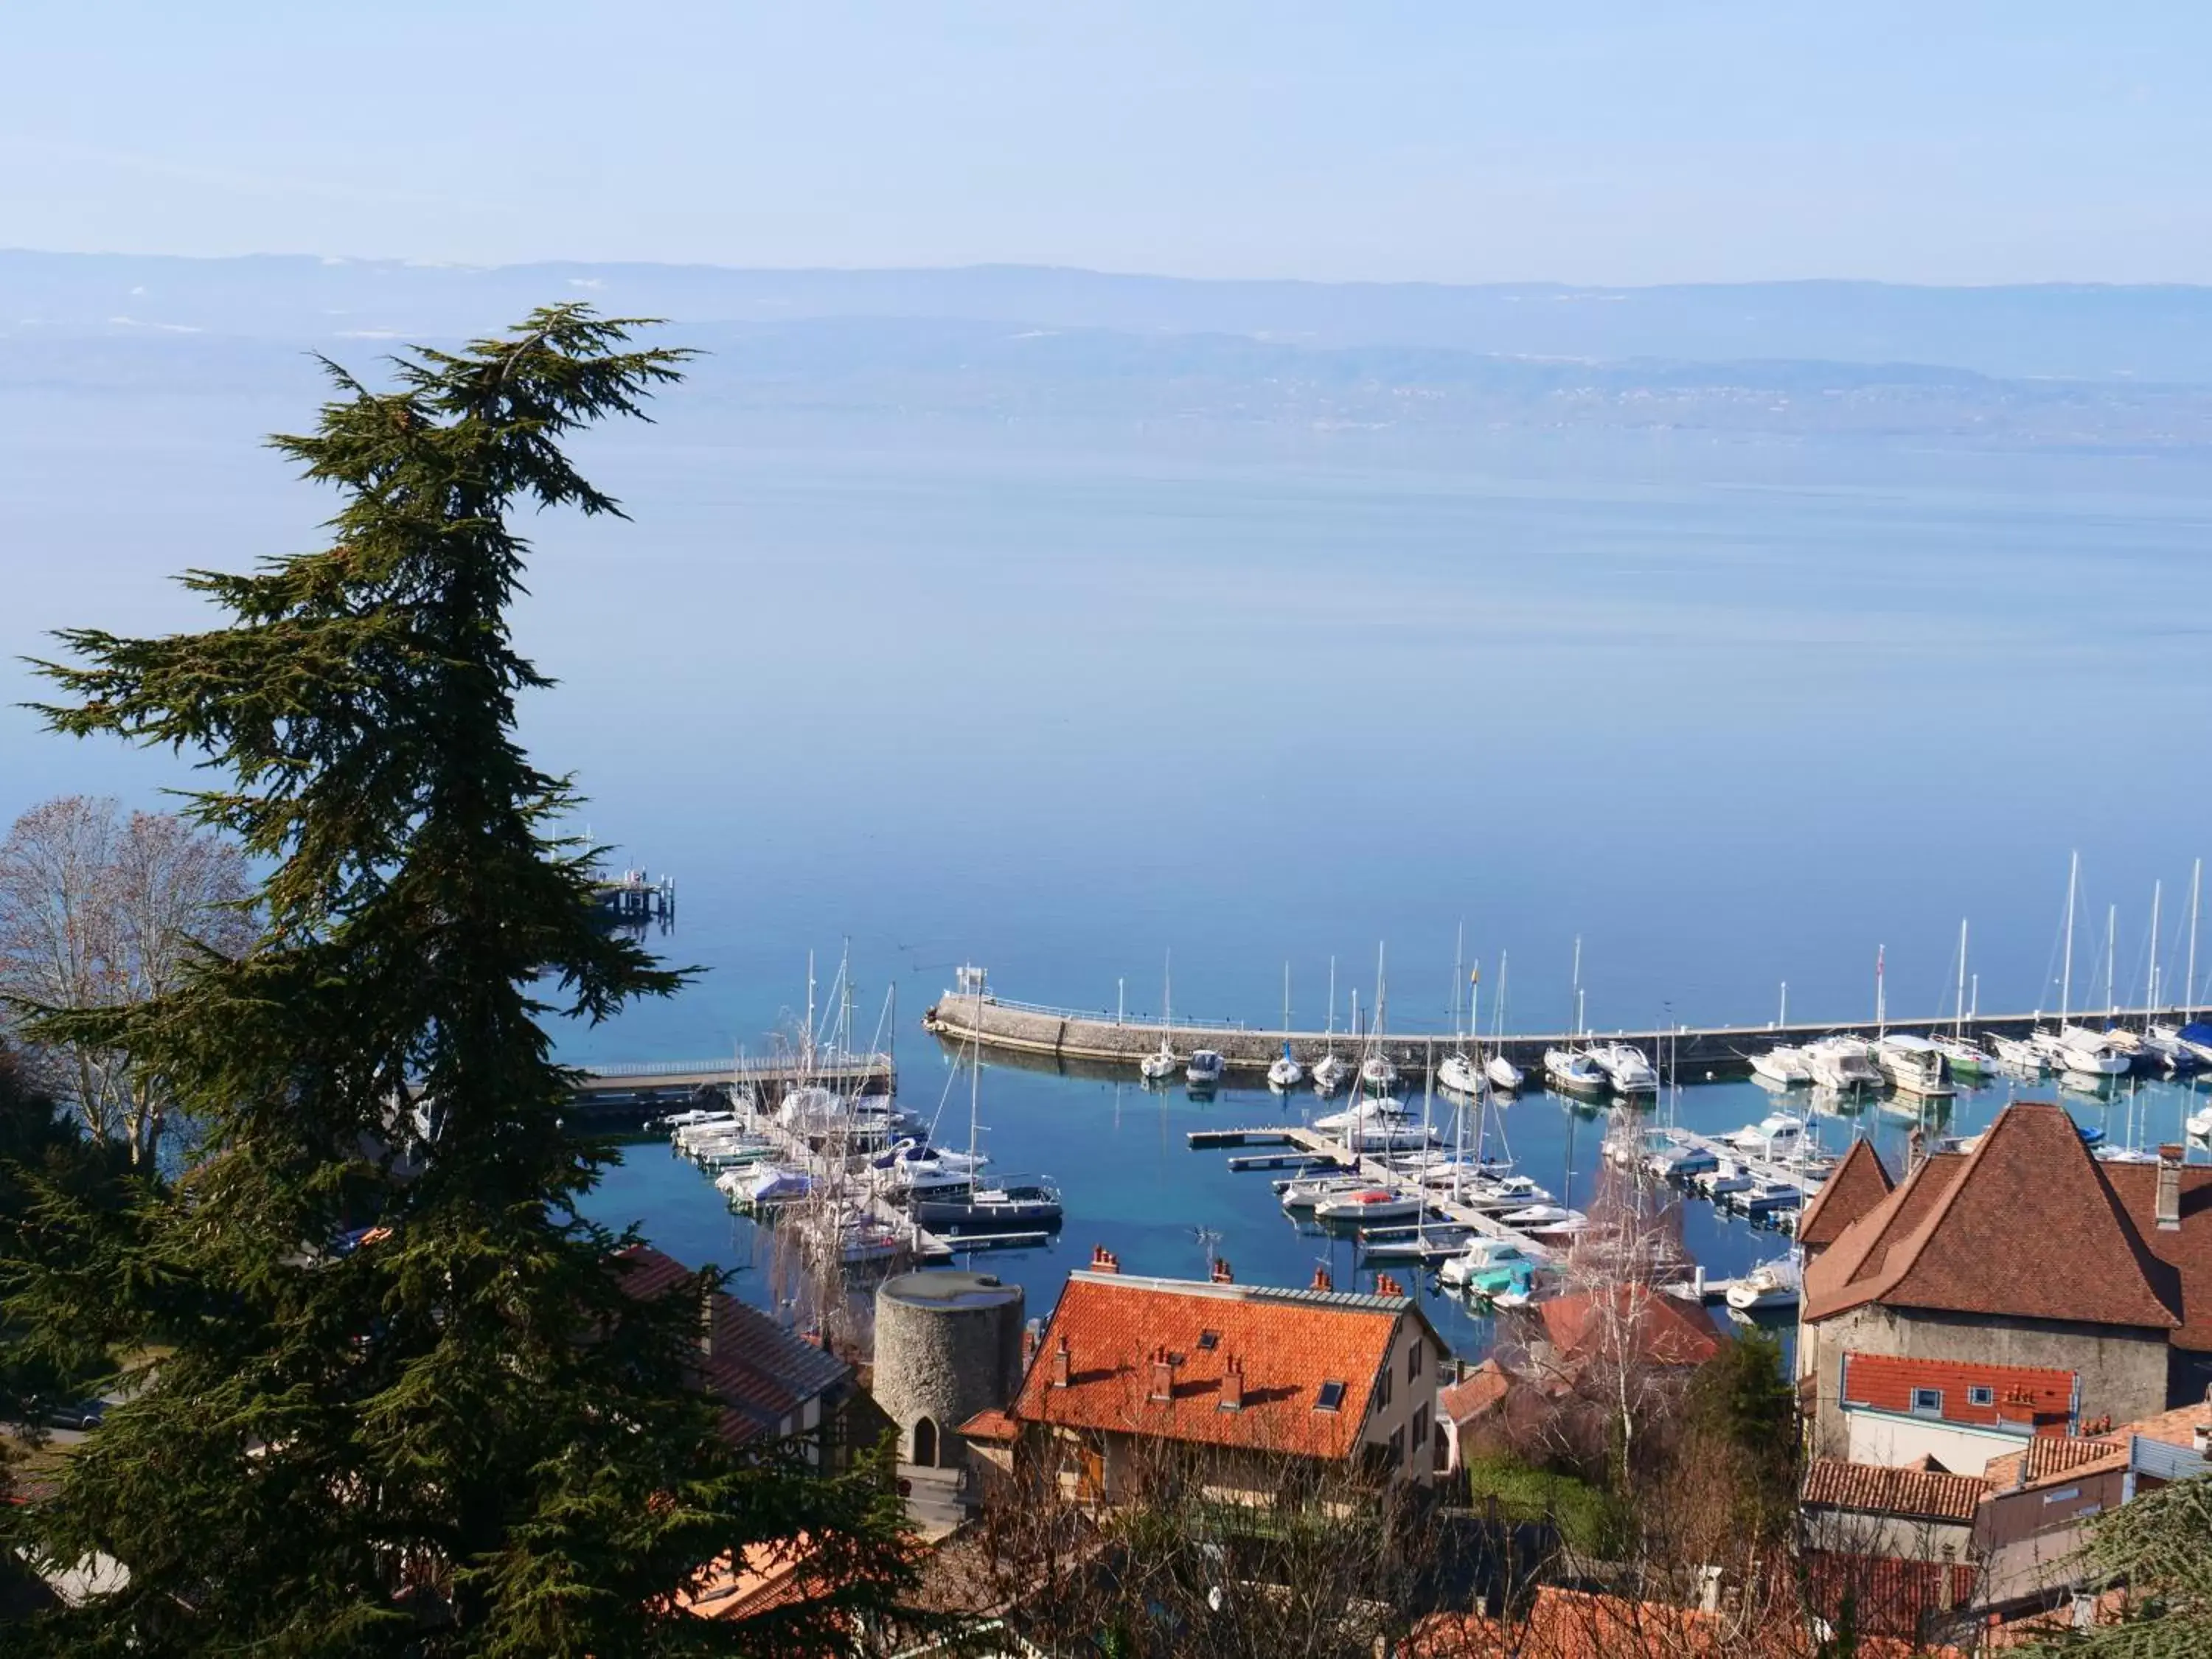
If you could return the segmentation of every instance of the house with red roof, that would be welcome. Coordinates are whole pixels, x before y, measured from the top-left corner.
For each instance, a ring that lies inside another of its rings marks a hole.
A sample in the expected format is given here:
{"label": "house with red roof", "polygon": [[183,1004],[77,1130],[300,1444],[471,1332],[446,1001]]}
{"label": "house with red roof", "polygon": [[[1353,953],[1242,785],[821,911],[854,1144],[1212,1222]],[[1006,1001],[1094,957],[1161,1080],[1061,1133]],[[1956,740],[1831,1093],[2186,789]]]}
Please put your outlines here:
{"label": "house with red roof", "polygon": [[[1801,1392],[1812,1408],[1817,1453],[1870,1456],[1872,1418],[1862,1419],[1856,1450],[1850,1412],[1883,1413],[2002,1437],[2066,1431],[2085,1421],[2139,1419],[2203,1394],[2212,1376],[2212,1168],[2186,1168],[2178,1147],[2163,1149],[2157,1164],[2105,1164],[2091,1157],[2068,1113],[2056,1104],[2011,1104],[1970,1148],[1936,1151],[1893,1185],[1871,1152],[1855,1151],[1802,1221],[1808,1249],[1797,1347]],[[1892,1425],[1889,1456],[1930,1455],[1931,1448]]]}
{"label": "house with red roof", "polygon": [[1334,1469],[1395,1481],[1427,1481],[1433,1477],[1436,1393],[1449,1350],[1413,1301],[1385,1276],[1375,1295],[1334,1291],[1324,1269],[1302,1291],[1236,1285],[1224,1269],[1206,1282],[1124,1275],[1110,1252],[1097,1251],[1089,1269],[1071,1273],[1014,1399],[1005,1410],[981,1412],[961,1430],[978,1449],[1018,1445],[1017,1455],[1042,1457],[1076,1498],[1109,1504],[1134,1491],[1166,1452],[1227,1497],[1273,1497],[1291,1475]]}

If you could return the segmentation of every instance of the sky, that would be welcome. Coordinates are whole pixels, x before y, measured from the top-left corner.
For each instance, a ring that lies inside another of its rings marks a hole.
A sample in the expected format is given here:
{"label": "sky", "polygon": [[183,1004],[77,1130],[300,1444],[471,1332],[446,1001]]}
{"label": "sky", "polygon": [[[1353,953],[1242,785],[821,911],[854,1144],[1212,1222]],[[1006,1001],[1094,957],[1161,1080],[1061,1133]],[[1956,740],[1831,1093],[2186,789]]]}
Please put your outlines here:
{"label": "sky", "polygon": [[493,264],[556,257],[774,266],[905,266],[1018,262],[1209,276],[1631,283],[1830,276],[1949,283],[2052,280],[2212,282],[2212,220],[2201,170],[2212,127],[2206,84],[2212,9],[2174,4],[1572,5],[1122,0],[1115,4],[748,3],[744,0],[17,0],[0,63],[0,245],[56,250],[182,253],[307,252]]}

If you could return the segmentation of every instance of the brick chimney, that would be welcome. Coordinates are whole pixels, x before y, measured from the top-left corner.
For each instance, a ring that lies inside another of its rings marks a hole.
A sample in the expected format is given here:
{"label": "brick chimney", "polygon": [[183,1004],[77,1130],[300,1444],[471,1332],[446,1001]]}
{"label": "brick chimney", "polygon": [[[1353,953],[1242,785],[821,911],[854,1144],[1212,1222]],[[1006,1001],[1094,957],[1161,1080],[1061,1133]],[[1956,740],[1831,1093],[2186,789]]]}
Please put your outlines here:
{"label": "brick chimney", "polygon": [[1394,1276],[1387,1273],[1378,1273],[1376,1282],[1376,1292],[1379,1297],[1402,1297],[1405,1294],[1404,1289]]}
{"label": "brick chimney", "polygon": [[1103,1245],[1095,1245],[1092,1257],[1090,1263],[1090,1270],[1095,1273],[1118,1273],[1119,1267],[1118,1256]]}
{"label": "brick chimney", "polygon": [[1225,1360],[1218,1404],[1221,1410],[1241,1410],[1243,1401],[1244,1376],[1241,1361],[1232,1356]]}
{"label": "brick chimney", "polygon": [[1171,1402],[1174,1397],[1175,1364],[1165,1348],[1160,1346],[1152,1351],[1151,1361],[1151,1382],[1148,1397],[1151,1401]]}
{"label": "brick chimney", "polygon": [[1333,1291],[1333,1281],[1327,1265],[1317,1265],[1315,1269],[1310,1287],[1315,1291],[1328,1292]]}
{"label": "brick chimney", "polygon": [[1070,1387],[1071,1375],[1071,1356],[1066,1337],[1063,1334],[1057,1340],[1052,1357],[1052,1371],[1051,1386],[1060,1389]]}
{"label": "brick chimney", "polygon": [[2157,1230],[2163,1231],[2179,1231],[2180,1227],[2180,1176],[2185,1150],[2181,1145],[2168,1144],[2159,1146],[2154,1219]]}
{"label": "brick chimney", "polygon": [[1231,1264],[1227,1259],[1217,1257],[1212,1262],[1210,1276],[1211,1282],[1225,1285],[1234,1283]]}

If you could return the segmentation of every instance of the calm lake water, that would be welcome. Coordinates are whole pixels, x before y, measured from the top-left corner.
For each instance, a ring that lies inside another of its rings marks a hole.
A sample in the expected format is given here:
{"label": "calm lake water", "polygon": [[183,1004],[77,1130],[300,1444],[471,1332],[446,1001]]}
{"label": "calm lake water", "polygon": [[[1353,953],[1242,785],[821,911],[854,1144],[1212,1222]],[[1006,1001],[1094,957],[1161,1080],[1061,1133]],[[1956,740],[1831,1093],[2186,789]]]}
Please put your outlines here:
{"label": "calm lake water", "polygon": [[[679,884],[679,922],[661,948],[706,971],[683,996],[561,1040],[580,1060],[757,1052],[803,1000],[807,951],[828,967],[849,940],[865,1030],[896,987],[906,1099],[927,1103],[944,1071],[914,1023],[961,961],[982,963],[1003,995],[1098,1008],[1157,1009],[1170,950],[1178,1016],[1275,1023],[1287,960],[1297,1024],[1321,1024],[1332,957],[1345,1005],[1388,941],[1392,1030],[1448,1030],[1456,933],[1484,966],[1486,1025],[1506,952],[1510,1026],[1565,1025],[1577,938],[1593,1028],[1771,1018],[1785,979],[1795,1017],[1869,1020],[1880,948],[1894,1018],[1948,1010],[1960,919],[1971,917],[1981,1008],[2056,1008],[2067,856],[2083,855],[2075,1005],[2140,999],[2154,956],[2170,988],[2183,980],[2191,861],[2205,849],[2212,695],[2203,605],[2212,476],[2200,461],[2115,456],[2010,457],[1521,437],[1454,452],[1370,435],[1119,434],[1097,442],[915,425],[766,431],[678,396],[657,428],[594,439],[586,460],[634,521],[544,520],[518,636],[561,686],[529,703],[526,740],[592,798],[576,825]],[[149,798],[174,763],[46,738],[15,705],[36,689],[11,662],[65,623],[151,630],[196,620],[164,574],[310,545],[329,507],[254,444],[303,411],[243,398],[149,410],[9,392],[0,407],[0,812],[73,788]],[[1331,1246],[1288,1226],[1265,1185],[1183,1147],[1192,1126],[1272,1117],[1276,1102],[1231,1093],[1209,1104],[993,1066],[983,1110],[1000,1168],[1053,1173],[1070,1200],[1062,1245],[999,1263],[1046,1303],[1062,1271],[1103,1242],[1133,1271],[1198,1272],[1207,1227],[1244,1279],[1303,1282]],[[649,1145],[608,1181],[599,1202],[688,1258],[750,1262],[753,1248],[702,1177]],[[1598,1126],[1539,1096],[1510,1109],[1513,1150],[1547,1186],[1584,1188]],[[1777,1247],[1692,1206],[1690,1241],[1715,1271],[1732,1271]],[[1733,1084],[1683,1091],[1681,1121],[1712,1129],[1758,1117],[1766,1097]],[[2150,1139],[2172,1134],[2180,1097],[2155,1089]],[[2162,939],[2148,938],[2153,881],[2164,880]]]}

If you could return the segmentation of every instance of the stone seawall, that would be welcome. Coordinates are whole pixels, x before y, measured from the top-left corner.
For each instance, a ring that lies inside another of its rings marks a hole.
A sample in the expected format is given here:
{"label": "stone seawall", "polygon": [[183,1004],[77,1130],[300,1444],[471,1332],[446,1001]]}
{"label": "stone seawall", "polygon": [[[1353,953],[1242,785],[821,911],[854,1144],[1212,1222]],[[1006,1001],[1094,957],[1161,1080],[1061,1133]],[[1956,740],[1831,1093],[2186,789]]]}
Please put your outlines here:
{"label": "stone seawall", "polygon": [[[1006,1004],[988,995],[946,994],[924,1014],[924,1028],[951,1045],[979,1042],[983,1048],[1059,1061],[1132,1066],[1160,1047],[1164,1028],[1157,1022],[1117,1021],[1112,1017]],[[1538,1082],[1547,1047],[1619,1039],[1635,1043],[1667,1074],[1684,1082],[1747,1074],[1751,1055],[1778,1043],[1801,1043],[1840,1031],[1871,1032],[1868,1024],[1794,1024],[1661,1031],[1635,1030],[1576,1036],[1559,1033],[1510,1035],[1480,1044],[1485,1055],[1500,1050]],[[1286,1033],[1244,1028],[1197,1027],[1177,1024],[1168,1031],[1173,1053],[1186,1057],[1196,1048],[1219,1051],[1232,1071],[1260,1075],[1282,1051]],[[1457,1042],[1449,1036],[1385,1035],[1378,1046],[1411,1079],[1454,1051]],[[1340,1033],[1292,1032],[1286,1035],[1293,1056],[1308,1068],[1330,1049],[1353,1060],[1365,1051],[1365,1041]],[[1969,1022],[1971,1032],[2023,1036],[2046,1015],[1982,1016]],[[1923,1031],[1949,1030],[1949,1022],[1893,1020],[1889,1030]],[[2130,1012],[2123,1018],[2139,1024],[2142,1014]]]}

